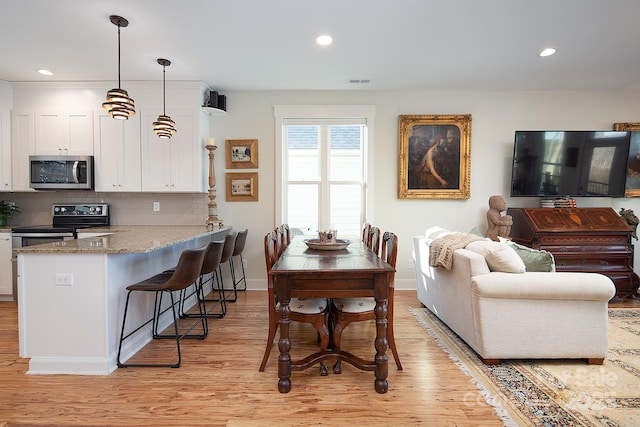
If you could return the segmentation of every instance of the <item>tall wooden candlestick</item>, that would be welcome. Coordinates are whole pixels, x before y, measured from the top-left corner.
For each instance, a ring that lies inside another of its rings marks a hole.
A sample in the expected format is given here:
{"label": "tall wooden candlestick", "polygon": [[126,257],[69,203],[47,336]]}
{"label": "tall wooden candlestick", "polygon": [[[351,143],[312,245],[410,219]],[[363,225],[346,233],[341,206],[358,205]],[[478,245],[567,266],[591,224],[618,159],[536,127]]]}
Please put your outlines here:
{"label": "tall wooden candlestick", "polygon": [[212,144],[208,143],[205,147],[209,152],[209,174],[208,183],[209,187],[208,194],[209,201],[208,206],[208,217],[206,225],[208,229],[213,229],[223,227],[223,221],[217,217],[217,210],[215,182],[214,163],[214,152],[217,147]]}

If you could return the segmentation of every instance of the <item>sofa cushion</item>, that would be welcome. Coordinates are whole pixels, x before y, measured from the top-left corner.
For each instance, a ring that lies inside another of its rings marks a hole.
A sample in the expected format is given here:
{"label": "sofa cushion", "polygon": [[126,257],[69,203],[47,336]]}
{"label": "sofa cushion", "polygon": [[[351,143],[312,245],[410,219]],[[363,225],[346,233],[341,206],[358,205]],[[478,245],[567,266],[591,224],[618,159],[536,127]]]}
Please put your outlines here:
{"label": "sofa cushion", "polygon": [[526,269],[524,262],[518,255],[515,250],[503,243],[491,241],[489,238],[472,242],[466,246],[466,249],[484,256],[485,259],[491,271],[510,273],[524,273]]}
{"label": "sofa cushion", "polygon": [[549,252],[544,250],[537,250],[519,244],[507,239],[500,237],[500,242],[501,242],[514,249],[523,261],[527,272],[551,272],[555,271],[555,263],[553,255]]}

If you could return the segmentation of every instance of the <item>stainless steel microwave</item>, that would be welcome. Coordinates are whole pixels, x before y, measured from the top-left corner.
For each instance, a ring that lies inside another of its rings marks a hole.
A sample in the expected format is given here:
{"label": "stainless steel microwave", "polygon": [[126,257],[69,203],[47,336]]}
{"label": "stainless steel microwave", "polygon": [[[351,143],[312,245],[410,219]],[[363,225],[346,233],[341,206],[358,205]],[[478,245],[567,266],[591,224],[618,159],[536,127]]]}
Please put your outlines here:
{"label": "stainless steel microwave", "polygon": [[36,156],[29,156],[30,187],[39,190],[70,190],[74,189],[87,190],[93,190],[94,186],[94,160],[93,156],[57,156],[40,155]]}

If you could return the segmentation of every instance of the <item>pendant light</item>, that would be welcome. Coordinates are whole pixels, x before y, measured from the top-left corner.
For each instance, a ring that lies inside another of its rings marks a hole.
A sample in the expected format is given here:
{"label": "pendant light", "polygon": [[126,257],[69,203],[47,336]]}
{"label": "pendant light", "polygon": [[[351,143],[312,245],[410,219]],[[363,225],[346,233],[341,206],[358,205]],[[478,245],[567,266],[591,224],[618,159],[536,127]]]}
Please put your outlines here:
{"label": "pendant light", "polygon": [[153,131],[157,134],[159,138],[164,139],[170,139],[177,131],[175,128],[175,123],[166,113],[166,97],[165,68],[171,64],[170,60],[158,58],[157,60],[158,64],[162,65],[163,69],[163,114],[158,116],[157,121],[153,122]]}
{"label": "pendant light", "polygon": [[128,20],[119,16],[113,15],[109,17],[111,22],[118,27],[118,88],[111,89],[107,92],[106,101],[102,105],[112,118],[120,120],[127,120],[131,116],[135,115],[134,99],[130,98],[126,90],[121,89],[120,64],[120,27],[128,27]]}

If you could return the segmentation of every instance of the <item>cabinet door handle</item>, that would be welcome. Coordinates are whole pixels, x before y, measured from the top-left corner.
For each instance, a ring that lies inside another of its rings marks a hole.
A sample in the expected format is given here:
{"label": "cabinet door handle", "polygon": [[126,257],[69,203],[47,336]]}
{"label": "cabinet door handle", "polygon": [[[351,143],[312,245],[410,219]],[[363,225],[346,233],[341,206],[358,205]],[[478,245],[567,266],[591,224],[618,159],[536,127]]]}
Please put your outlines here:
{"label": "cabinet door handle", "polygon": [[607,266],[610,264],[606,261],[600,261],[600,265],[603,266]]}
{"label": "cabinet door handle", "polygon": [[581,263],[582,265],[586,264],[586,259],[582,258],[584,259],[581,259]]}
{"label": "cabinet door handle", "polygon": [[564,266],[568,265],[566,263],[566,261],[562,261],[555,263],[560,266]]}

